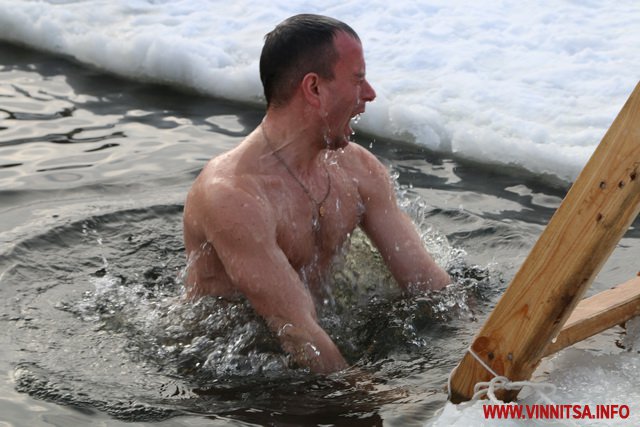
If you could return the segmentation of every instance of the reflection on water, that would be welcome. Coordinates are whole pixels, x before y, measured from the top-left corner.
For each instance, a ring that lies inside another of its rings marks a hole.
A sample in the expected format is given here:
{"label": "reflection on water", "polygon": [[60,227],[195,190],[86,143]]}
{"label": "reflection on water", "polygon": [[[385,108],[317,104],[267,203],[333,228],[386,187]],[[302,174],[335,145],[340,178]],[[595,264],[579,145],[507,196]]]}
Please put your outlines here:
{"label": "reflection on water", "polygon": [[122,80],[71,64],[61,58],[50,58],[0,43],[0,172],[0,188],[59,189],[72,184],[103,183],[131,176],[162,176],[167,170],[160,166],[171,160],[173,170],[185,172],[201,166],[202,161],[221,151],[232,147],[259,120],[260,112],[251,109],[243,111],[210,99],[186,95],[167,89],[150,91],[147,86]]}

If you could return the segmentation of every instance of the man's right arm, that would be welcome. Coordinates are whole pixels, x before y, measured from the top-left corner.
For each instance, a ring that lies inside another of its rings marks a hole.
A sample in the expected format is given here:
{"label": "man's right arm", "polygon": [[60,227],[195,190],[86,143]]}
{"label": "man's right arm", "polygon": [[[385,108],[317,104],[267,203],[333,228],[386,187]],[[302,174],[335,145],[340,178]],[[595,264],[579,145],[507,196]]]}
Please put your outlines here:
{"label": "man's right arm", "polygon": [[315,307],[311,296],[277,243],[276,226],[269,204],[255,195],[227,184],[217,184],[207,192],[209,200],[201,208],[210,210],[209,220],[205,227],[208,241],[213,245],[229,277],[238,290],[245,295],[256,312],[264,318],[270,328],[278,337],[284,350],[293,356],[298,364],[318,373],[330,373],[346,368],[347,364],[332,340],[318,324]]}

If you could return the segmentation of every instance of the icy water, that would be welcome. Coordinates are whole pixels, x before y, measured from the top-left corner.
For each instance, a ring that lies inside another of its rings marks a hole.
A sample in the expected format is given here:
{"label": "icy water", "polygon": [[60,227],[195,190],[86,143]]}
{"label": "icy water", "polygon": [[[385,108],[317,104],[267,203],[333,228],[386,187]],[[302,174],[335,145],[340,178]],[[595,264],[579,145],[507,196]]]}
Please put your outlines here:
{"label": "icy water", "polygon": [[[184,195],[207,159],[235,145],[262,120],[262,109],[222,102],[169,88],[119,79],[68,61],[0,43],[0,328],[0,372],[0,421],[14,426],[157,425],[360,425],[419,426],[431,421],[447,400],[444,388],[447,376],[562,199],[569,184],[517,170],[500,170],[436,155],[414,145],[359,135],[357,142],[371,149],[391,168],[397,180],[399,200],[415,220],[427,246],[456,279],[456,285],[441,294],[402,299],[367,240],[357,232],[333,274],[334,299],[321,309],[322,322],[354,367],[350,372],[322,378],[292,367],[262,322],[245,304],[206,299],[191,304],[182,300],[181,274],[185,264],[182,242],[181,218]],[[640,236],[637,220],[595,283],[591,293],[626,280],[636,273]],[[612,344],[615,332],[590,342],[594,353]]]}

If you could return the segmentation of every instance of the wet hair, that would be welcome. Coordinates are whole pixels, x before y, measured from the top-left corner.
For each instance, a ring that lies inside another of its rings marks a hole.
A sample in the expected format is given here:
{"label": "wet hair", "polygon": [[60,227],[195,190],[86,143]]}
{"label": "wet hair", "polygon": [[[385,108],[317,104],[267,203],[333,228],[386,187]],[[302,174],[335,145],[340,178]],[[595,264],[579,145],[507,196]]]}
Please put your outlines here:
{"label": "wet hair", "polygon": [[265,36],[265,40],[260,59],[260,75],[264,90],[267,106],[283,106],[290,100],[299,84],[307,73],[313,72],[326,79],[334,78],[333,70],[339,56],[334,44],[334,38],[340,32],[344,32],[359,41],[357,33],[348,25],[335,19],[325,16],[309,14],[301,14],[290,17],[278,25]]}

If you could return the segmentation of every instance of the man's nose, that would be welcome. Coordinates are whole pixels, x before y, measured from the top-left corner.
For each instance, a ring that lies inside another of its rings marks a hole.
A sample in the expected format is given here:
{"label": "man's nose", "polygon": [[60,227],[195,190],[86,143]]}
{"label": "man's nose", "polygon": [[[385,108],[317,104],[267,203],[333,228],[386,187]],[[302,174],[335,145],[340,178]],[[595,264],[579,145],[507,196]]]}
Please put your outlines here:
{"label": "man's nose", "polygon": [[369,80],[365,80],[363,87],[362,94],[361,92],[361,97],[365,102],[369,102],[373,101],[376,97],[376,93],[375,91],[368,81]]}

